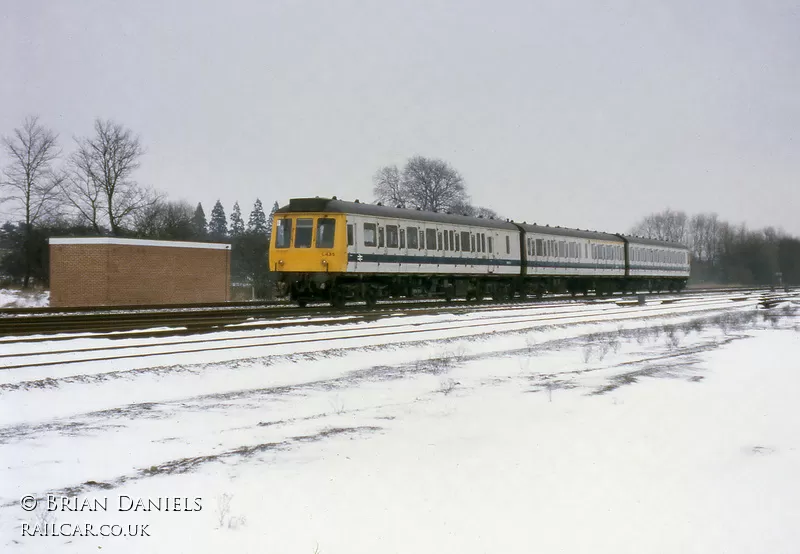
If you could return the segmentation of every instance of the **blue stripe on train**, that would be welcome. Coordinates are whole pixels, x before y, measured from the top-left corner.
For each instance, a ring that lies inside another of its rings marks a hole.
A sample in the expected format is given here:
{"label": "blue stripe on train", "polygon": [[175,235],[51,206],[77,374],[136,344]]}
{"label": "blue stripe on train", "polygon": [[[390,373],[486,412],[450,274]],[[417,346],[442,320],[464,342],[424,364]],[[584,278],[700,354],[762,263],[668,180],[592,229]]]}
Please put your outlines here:
{"label": "blue stripe on train", "polygon": [[[471,258],[436,256],[389,254],[348,253],[348,262],[380,263],[393,264],[448,265],[477,265],[486,266],[493,265],[507,267],[520,267],[520,260],[511,260],[476,258]],[[561,262],[551,262],[528,260],[526,265],[530,268],[585,269],[624,270],[623,264],[601,266],[597,264],[587,263]]]}

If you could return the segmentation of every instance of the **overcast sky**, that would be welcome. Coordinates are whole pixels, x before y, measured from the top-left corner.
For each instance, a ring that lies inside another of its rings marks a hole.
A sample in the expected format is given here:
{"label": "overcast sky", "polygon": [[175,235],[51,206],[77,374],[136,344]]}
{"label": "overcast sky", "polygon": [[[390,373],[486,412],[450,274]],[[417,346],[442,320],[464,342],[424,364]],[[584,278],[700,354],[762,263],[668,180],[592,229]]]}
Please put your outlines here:
{"label": "overcast sky", "polygon": [[626,231],[643,216],[668,207],[692,213],[716,211],[722,219],[755,227],[773,225],[800,236],[800,0],[539,1],[407,0],[234,1],[206,3],[197,0],[75,1],[0,0],[0,134],[7,135],[31,113],[59,133],[65,153],[73,148],[72,137],[90,133],[94,117],[115,119],[139,133],[147,151],[136,179],[177,199],[203,203],[207,214],[219,197],[228,213],[238,199],[246,218],[257,196],[268,206],[299,196],[337,196],[372,201],[372,175],[381,165],[401,164],[414,155],[442,158],[463,174],[473,201],[517,220],[617,232]]}

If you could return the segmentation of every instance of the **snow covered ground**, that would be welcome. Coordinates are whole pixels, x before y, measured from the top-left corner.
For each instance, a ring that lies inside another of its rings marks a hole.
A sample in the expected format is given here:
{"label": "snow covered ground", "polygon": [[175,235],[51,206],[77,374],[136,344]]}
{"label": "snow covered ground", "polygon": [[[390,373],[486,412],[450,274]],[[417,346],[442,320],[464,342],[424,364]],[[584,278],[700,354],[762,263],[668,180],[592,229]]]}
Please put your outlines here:
{"label": "snow covered ground", "polygon": [[[5,552],[220,552],[299,553],[450,552],[795,553],[800,542],[800,404],[800,307],[795,299],[767,310],[748,302],[709,305],[702,310],[649,311],[634,306],[625,316],[594,311],[575,322],[560,317],[526,322],[519,311],[495,312],[490,327],[473,326],[485,315],[391,318],[379,322],[333,325],[322,332],[330,339],[205,353],[199,352],[0,371],[0,548]],[[43,534],[143,533],[146,537],[39,536]],[[375,337],[343,339],[352,329],[368,328]],[[107,340],[81,338],[74,345],[107,345]],[[67,345],[53,342],[36,345],[46,353]],[[32,346],[0,344],[15,355]],[[425,331],[381,337],[388,329]],[[206,339],[230,338],[230,333],[215,333]],[[47,511],[49,494],[60,505]],[[292,329],[275,331],[274,341]]]}
{"label": "snow covered ground", "polygon": [[29,307],[44,307],[49,306],[49,291],[26,291],[15,289],[0,289],[0,308]]}

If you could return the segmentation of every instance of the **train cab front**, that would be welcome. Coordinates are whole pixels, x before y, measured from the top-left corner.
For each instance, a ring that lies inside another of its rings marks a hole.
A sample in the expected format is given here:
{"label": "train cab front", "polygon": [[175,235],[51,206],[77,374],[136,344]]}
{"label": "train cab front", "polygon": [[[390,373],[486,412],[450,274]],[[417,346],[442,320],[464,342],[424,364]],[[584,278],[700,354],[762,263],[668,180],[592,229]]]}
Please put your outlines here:
{"label": "train cab front", "polygon": [[347,264],[346,218],[344,214],[304,213],[275,213],[273,225],[273,239],[270,246],[270,268],[279,274],[279,284],[283,294],[288,294],[291,299],[303,306],[309,301],[330,300],[332,286],[335,282],[337,276],[345,272]]}

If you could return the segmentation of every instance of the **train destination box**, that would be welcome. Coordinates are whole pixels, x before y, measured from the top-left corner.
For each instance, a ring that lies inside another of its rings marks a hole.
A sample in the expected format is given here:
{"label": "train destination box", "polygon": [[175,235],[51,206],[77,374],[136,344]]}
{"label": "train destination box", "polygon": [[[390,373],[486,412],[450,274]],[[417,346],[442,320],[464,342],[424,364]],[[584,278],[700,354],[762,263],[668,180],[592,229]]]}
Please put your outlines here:
{"label": "train destination box", "polygon": [[110,237],[88,238],[50,238],[50,304],[54,307],[200,303],[224,302],[230,299],[230,244],[133,239]]}

